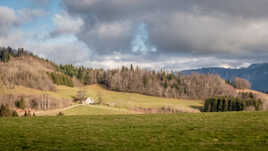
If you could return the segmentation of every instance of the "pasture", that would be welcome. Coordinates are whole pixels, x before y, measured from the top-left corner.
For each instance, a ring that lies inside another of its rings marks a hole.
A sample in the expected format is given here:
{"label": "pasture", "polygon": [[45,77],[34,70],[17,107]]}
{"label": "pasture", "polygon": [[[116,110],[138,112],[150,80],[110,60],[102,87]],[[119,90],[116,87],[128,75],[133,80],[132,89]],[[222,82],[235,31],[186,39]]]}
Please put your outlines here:
{"label": "pasture", "polygon": [[223,150],[231,151],[248,150],[261,151],[268,150],[268,112],[231,112],[227,113],[202,113],[198,114],[192,113],[168,114],[127,115],[105,115],[83,116],[42,117],[22,118],[0,118],[0,150],[7,151],[7,150],[26,151],[79,151],[84,150],[101,151],[105,150],[114,151],[158,151],[162,150],[177,151],[181,150],[196,151],[219,151]]}

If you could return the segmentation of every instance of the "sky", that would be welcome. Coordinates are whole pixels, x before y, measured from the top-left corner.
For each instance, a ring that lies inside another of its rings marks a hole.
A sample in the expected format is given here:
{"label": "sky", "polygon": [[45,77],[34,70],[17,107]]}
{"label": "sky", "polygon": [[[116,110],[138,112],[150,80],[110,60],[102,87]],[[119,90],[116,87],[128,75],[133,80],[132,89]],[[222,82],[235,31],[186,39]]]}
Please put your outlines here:
{"label": "sky", "polygon": [[268,54],[268,0],[170,0],[166,1],[160,0],[0,0],[0,46],[10,46],[14,48],[24,48],[42,57],[52,60],[59,64],[73,64],[78,66],[82,65],[88,67],[109,69],[123,66],[137,65],[145,68],[157,70],[163,69],[177,71],[207,67],[213,67],[236,68],[246,67],[254,63],[262,63],[267,62]]}

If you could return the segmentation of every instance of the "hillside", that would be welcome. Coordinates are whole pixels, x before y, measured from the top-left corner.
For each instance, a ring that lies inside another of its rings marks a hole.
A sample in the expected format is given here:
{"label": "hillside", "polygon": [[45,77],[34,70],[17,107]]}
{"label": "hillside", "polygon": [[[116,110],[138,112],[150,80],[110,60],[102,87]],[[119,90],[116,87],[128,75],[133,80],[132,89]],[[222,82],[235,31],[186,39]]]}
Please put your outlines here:
{"label": "hillside", "polygon": [[208,97],[219,96],[236,96],[235,91],[232,86],[227,83],[218,76],[212,75],[197,75],[199,74],[185,75],[175,74],[165,71],[157,71],[142,69],[137,66],[135,67],[132,65],[129,67],[122,66],[122,69],[107,69],[109,70],[87,68],[82,66],[78,67],[71,65],[57,65],[50,61],[41,58],[21,49],[15,50],[9,48],[0,48],[0,62],[1,60],[0,69],[0,82],[4,87],[12,88],[15,86],[23,86],[36,89],[43,90],[55,91],[55,85],[64,85],[72,87],[79,85],[79,86],[83,85],[100,84],[111,90],[117,91],[137,93],[153,96],[172,98],[200,99],[204,99]]}
{"label": "hillside", "polygon": [[55,90],[55,87],[49,76],[48,77],[47,72],[55,72],[56,68],[55,64],[53,64],[53,63],[33,55],[25,51],[17,50],[12,50],[0,49],[1,54],[5,53],[8,59],[4,61],[0,62],[0,84],[5,87],[10,88],[12,88],[18,85],[36,89],[43,90]]}
{"label": "hillside", "polygon": [[252,89],[260,91],[268,92],[268,80],[267,76],[268,72],[268,64],[266,63],[263,64],[254,64],[250,66],[247,68],[236,69],[216,68],[205,68],[194,70],[190,70],[182,71],[182,74],[188,75],[189,74],[195,73],[208,74],[216,74],[222,77],[223,79],[228,80],[232,80],[236,77],[240,77],[246,79],[250,81],[252,85]]}
{"label": "hillside", "polygon": [[[207,74],[209,75],[195,74],[188,75],[174,74],[170,72],[141,69],[132,65],[129,68],[124,66],[120,69],[107,69],[109,70],[87,68],[82,66],[78,67],[71,65],[58,65],[50,61],[41,58],[21,49],[15,50],[8,48],[1,48],[0,76],[0,104],[7,104],[12,108],[16,108],[15,103],[19,100],[23,100],[25,104],[23,109],[29,109],[41,115],[55,115],[60,111],[59,108],[65,109],[71,105],[76,97],[79,91],[86,91],[86,97],[92,97],[97,100],[101,100],[100,106],[88,107],[80,107],[74,108],[70,111],[64,109],[64,113],[68,115],[77,115],[100,114],[104,112],[108,114],[157,113],[197,112],[202,108],[203,100],[210,97],[221,96],[239,96],[235,88],[217,75]],[[49,112],[38,112],[41,110],[56,110]],[[84,112],[78,113],[77,109]]]}
{"label": "hillside", "polygon": [[75,87],[57,86],[57,90],[54,92],[48,91],[44,91],[27,88],[19,86],[14,89],[5,90],[6,95],[10,94],[14,94],[22,96],[26,96],[30,95],[41,96],[45,94],[54,99],[59,100],[58,102],[60,107],[63,107],[71,104],[72,98],[76,96],[78,91],[82,90],[86,90],[86,96],[98,99],[100,96],[102,100],[102,104],[95,106],[79,106],[66,110],[59,109],[42,112],[37,112],[37,115],[55,115],[62,111],[67,115],[93,115],[106,113],[109,114],[138,114],[164,112],[172,112],[164,109],[169,109],[175,112],[199,112],[199,110],[203,105],[203,101],[199,100],[174,99],[149,96],[133,93],[117,92],[108,90],[104,88],[99,85],[89,85],[91,86],[79,87],[81,88]]}
{"label": "hillside", "polygon": [[[49,117],[21,118],[0,118],[0,150],[6,151],[9,150],[15,150],[20,151],[25,150],[38,151],[42,150],[59,151],[68,151],[88,150],[101,151],[105,150],[114,151],[127,151],[131,150],[146,151],[170,150],[169,151],[187,150],[196,151],[217,151],[226,150],[224,151],[245,150],[264,151],[268,149],[268,137],[267,133],[268,129],[268,112],[233,112],[229,113],[178,114],[131,115],[81,116]],[[9,142],[7,146],[6,142]]]}
{"label": "hillside", "polygon": [[75,67],[72,65],[60,65],[57,70],[71,77],[79,79],[82,83],[86,85],[95,84],[100,84],[104,86],[109,90],[125,92],[138,93],[153,96],[164,97],[169,98],[200,99],[204,99],[209,97],[218,96],[236,96],[235,90],[232,86],[227,83],[223,79],[216,75],[208,75],[194,74],[188,75],[174,74],[170,72],[164,71],[155,71],[151,70],[141,69],[137,66],[135,69],[133,65],[129,67],[122,66],[122,69],[110,69],[106,70],[100,69],[93,69],[82,67]]}

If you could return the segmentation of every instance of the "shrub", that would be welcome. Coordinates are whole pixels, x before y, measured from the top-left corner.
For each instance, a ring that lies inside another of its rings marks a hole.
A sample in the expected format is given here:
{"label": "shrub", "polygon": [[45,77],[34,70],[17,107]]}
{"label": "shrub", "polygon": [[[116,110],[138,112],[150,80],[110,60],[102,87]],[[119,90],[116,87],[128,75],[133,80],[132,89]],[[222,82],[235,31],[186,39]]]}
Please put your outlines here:
{"label": "shrub", "polygon": [[25,111],[24,116],[25,117],[31,117],[31,112],[29,111]]}
{"label": "shrub", "polygon": [[60,112],[56,115],[59,116],[64,116],[64,113],[62,112]]}
{"label": "shrub", "polygon": [[15,111],[13,111],[12,114],[13,117],[19,117],[18,113]]}
{"label": "shrub", "polygon": [[257,97],[257,95],[251,92],[241,92],[239,93],[239,97],[241,97],[243,99],[256,99]]}
{"label": "shrub", "polygon": [[82,101],[86,99],[87,98],[86,95],[86,91],[83,89],[82,89],[78,91],[76,96],[75,97],[75,101]]}
{"label": "shrub", "polygon": [[21,97],[20,100],[19,100],[15,102],[15,106],[20,109],[25,109],[26,105],[26,104],[23,97]]}
{"label": "shrub", "polygon": [[8,105],[4,105],[2,104],[0,108],[0,117],[8,117],[12,116],[12,109],[11,111]]}

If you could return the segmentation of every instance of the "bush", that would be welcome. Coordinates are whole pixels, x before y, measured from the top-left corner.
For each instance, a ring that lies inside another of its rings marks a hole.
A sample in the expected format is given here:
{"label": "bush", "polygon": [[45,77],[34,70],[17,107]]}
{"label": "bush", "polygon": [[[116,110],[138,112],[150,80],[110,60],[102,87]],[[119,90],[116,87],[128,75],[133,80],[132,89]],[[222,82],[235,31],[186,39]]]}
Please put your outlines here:
{"label": "bush", "polygon": [[241,92],[238,94],[240,98],[245,99],[256,99],[257,97],[257,95],[251,92]]}
{"label": "bush", "polygon": [[0,117],[8,117],[12,116],[12,112],[9,107],[8,105],[4,105],[2,104],[0,108]]}
{"label": "bush", "polygon": [[15,106],[20,109],[25,109],[26,105],[26,104],[23,97],[21,97],[20,100],[19,100],[15,102]]}
{"label": "bush", "polygon": [[204,108],[204,112],[218,112],[235,111],[243,111],[249,109],[247,108],[252,108],[257,111],[262,109],[262,102],[261,100],[253,99],[244,99],[229,97],[218,97],[216,98],[210,98],[205,101]]}
{"label": "bush", "polygon": [[80,100],[80,102],[86,99],[87,98],[86,94],[86,90],[82,89],[78,91],[76,97],[75,95],[74,101],[78,102],[77,101],[79,102]]}
{"label": "bush", "polygon": [[13,116],[14,117],[18,117],[19,116],[17,112],[16,111],[12,111],[9,107],[8,105],[4,105],[2,104],[0,108],[0,117],[9,117]]}
{"label": "bush", "polygon": [[59,116],[64,116],[64,113],[62,112],[60,112],[56,115]]}
{"label": "bush", "polygon": [[13,111],[12,114],[13,117],[19,117],[18,113],[15,111]]}
{"label": "bush", "polygon": [[24,116],[25,117],[31,117],[32,116],[30,111],[25,111]]}

